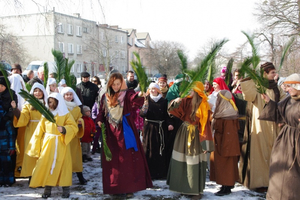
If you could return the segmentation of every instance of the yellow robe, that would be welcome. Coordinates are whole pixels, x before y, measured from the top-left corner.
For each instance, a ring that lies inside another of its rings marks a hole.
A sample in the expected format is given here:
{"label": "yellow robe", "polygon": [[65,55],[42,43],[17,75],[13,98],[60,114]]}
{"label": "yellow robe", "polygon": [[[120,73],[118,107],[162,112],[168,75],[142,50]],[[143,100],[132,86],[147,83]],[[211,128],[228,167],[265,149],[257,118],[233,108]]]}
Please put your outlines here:
{"label": "yellow robe", "polygon": [[[27,149],[28,144],[41,118],[41,115],[39,111],[30,109],[33,107],[29,104],[25,104],[22,109],[19,119],[18,120],[15,116],[14,118],[13,125],[16,127],[26,127],[25,131],[24,140],[24,149]],[[23,150],[24,155],[22,164],[21,177],[26,177],[31,176],[37,160],[37,158],[32,157],[28,156]]]}
{"label": "yellow robe", "polygon": [[[242,92],[243,92],[244,100],[252,104],[252,111],[251,109],[252,118],[250,126],[250,133],[251,137],[250,146],[250,163],[248,163],[248,168],[249,172],[243,184],[248,188],[253,189],[263,187],[268,187],[269,183],[269,166],[271,153],[274,142],[278,135],[279,131],[279,127],[275,122],[260,120],[258,118],[265,104],[264,100],[261,98],[261,94],[257,92],[255,84],[252,80],[241,82]],[[272,89],[267,89],[266,93],[274,102],[275,98],[275,95]],[[282,89],[278,87],[280,94],[280,101],[286,96]],[[242,172],[242,167],[240,167],[239,171]]]}
{"label": "yellow robe", "polygon": [[82,138],[84,134],[84,121],[83,121],[80,107],[77,106],[71,111],[70,112],[72,115],[74,119],[77,124],[78,124],[79,119],[82,123],[82,127],[79,128],[79,130],[74,138],[71,140],[70,144],[72,160],[72,171],[75,172],[81,172],[83,171],[82,156],[82,151],[81,147],[80,138]]}
{"label": "yellow robe", "polygon": [[[72,185],[72,160],[70,151],[70,147],[69,142],[74,138],[78,131],[78,126],[71,114],[67,113],[66,115],[62,116],[55,115],[56,124],[50,122],[43,117],[41,119],[29,143],[26,151],[28,155],[34,157],[38,157],[36,165],[33,171],[32,177],[29,186],[35,188],[35,187],[54,186],[60,186],[64,187]],[[66,129],[66,135],[60,133],[57,129],[57,125],[62,126]]]}
{"label": "yellow robe", "polygon": [[21,177],[21,173],[18,169],[20,168],[18,167],[22,167],[23,160],[25,152],[24,145],[24,138],[26,127],[23,126],[23,127],[18,128],[17,132],[16,145],[16,161],[15,174],[14,172],[15,177]]}

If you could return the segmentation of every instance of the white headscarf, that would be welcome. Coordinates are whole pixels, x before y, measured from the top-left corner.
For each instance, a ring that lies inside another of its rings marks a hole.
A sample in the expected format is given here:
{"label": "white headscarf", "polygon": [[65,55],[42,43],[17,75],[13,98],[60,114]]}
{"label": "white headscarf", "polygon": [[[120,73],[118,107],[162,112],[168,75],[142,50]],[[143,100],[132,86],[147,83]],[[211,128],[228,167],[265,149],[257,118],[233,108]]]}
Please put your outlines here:
{"label": "white headscarf", "polygon": [[58,100],[58,104],[56,109],[53,111],[51,111],[55,117],[58,113],[58,116],[63,116],[70,112],[69,111],[61,94],[59,93],[52,93],[48,96],[47,101],[47,105],[49,108],[48,103],[48,99],[51,98],[49,97],[54,98]]}
{"label": "white headscarf", "polygon": [[53,78],[48,78],[47,82],[46,89],[48,96],[51,92],[50,91],[50,85],[57,83],[55,82],[57,81]]}
{"label": "white headscarf", "polygon": [[30,91],[30,95],[31,93],[33,96],[34,91],[36,88],[40,89],[43,93],[44,101],[46,104],[48,95],[43,85],[37,82],[35,82]]}
{"label": "white headscarf", "polygon": [[300,90],[300,74],[295,73],[291,75],[286,78],[283,84],[288,85],[291,87],[292,87],[297,90]]}
{"label": "white headscarf", "polygon": [[65,94],[69,92],[72,92],[73,94],[73,103],[74,101],[77,105],[78,106],[82,105],[82,104],[80,100],[74,90],[70,87],[64,87],[60,92],[60,94],[64,97]]}
{"label": "white headscarf", "polygon": [[156,102],[158,102],[162,96],[161,93],[159,85],[156,83],[152,83],[154,82],[150,83],[149,87],[150,91],[152,88],[155,88],[158,93],[158,95],[157,96],[153,96],[149,90],[150,94],[150,98],[152,99]]}
{"label": "white headscarf", "polygon": [[19,91],[20,93],[22,88],[23,90],[27,91],[26,88],[25,83],[23,79],[20,74],[13,74],[7,78],[9,79],[11,85],[10,86],[11,89],[14,90],[17,96],[18,100],[18,109],[21,110],[22,110],[22,108],[25,103],[25,99],[20,95],[19,96]]}
{"label": "white headscarf", "polygon": [[59,81],[59,86],[61,86],[65,84],[66,84],[66,83],[65,79],[61,79],[60,83]]}

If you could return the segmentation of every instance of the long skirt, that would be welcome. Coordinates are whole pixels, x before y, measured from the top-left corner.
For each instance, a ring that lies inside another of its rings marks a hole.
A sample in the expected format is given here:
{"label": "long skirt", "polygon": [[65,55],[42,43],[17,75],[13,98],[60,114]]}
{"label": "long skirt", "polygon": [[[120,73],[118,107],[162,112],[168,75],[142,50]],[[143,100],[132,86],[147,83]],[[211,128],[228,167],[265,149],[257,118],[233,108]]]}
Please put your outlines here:
{"label": "long skirt", "polygon": [[[188,128],[189,124],[185,121],[180,127],[177,132],[175,140],[171,159],[167,178],[167,182],[170,190],[184,194],[193,195],[198,195],[203,192],[205,186],[206,174],[207,160],[207,156],[203,152],[200,142],[199,137],[199,132],[196,126],[193,132],[188,133]],[[190,147],[188,147],[188,140],[189,134],[195,135],[193,139],[192,139]]]}

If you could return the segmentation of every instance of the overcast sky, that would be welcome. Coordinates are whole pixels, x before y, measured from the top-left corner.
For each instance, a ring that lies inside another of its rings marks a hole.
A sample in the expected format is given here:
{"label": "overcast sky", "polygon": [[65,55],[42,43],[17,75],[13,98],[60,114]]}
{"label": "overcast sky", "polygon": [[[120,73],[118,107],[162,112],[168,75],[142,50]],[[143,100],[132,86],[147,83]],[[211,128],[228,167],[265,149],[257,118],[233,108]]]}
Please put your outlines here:
{"label": "overcast sky", "polygon": [[[199,49],[212,39],[221,39],[226,38],[230,41],[224,46],[228,51],[232,51],[236,46],[246,41],[246,37],[241,32],[242,30],[251,33],[260,26],[253,15],[255,3],[260,0],[35,0],[39,5],[29,4],[30,0],[18,0],[21,4],[16,4],[9,0],[4,0],[7,8],[1,15],[16,13],[20,14],[25,13],[34,13],[46,10],[50,10],[54,7],[57,12],[61,12],[67,14],[80,13],[82,18],[88,19],[111,25],[118,25],[122,28],[133,28],[140,32],[149,32],[152,41],[163,40],[179,42],[185,46],[189,53],[189,59],[193,59]],[[101,4],[104,16],[101,11],[100,4]]]}

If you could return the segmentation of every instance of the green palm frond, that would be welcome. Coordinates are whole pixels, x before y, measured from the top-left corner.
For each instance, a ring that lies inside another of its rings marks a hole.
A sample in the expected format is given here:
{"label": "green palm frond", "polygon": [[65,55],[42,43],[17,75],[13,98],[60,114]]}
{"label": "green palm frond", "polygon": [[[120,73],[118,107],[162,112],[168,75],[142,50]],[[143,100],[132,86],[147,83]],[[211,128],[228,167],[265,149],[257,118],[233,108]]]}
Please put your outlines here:
{"label": "green palm frond", "polygon": [[195,71],[192,74],[191,72],[187,70],[183,73],[188,73],[190,78],[190,81],[187,81],[185,78],[182,82],[179,89],[181,95],[179,96],[182,98],[186,97],[192,88],[194,84],[195,81],[203,81],[204,78],[207,71],[214,61],[218,52],[219,52],[222,47],[228,40],[224,39],[219,42],[215,43],[212,48],[208,55],[205,57],[197,67]]}
{"label": "green palm frond", "polygon": [[106,136],[105,132],[106,130],[104,122],[103,124],[102,122],[101,127],[103,142],[103,147],[104,153],[106,160],[107,161],[111,161],[112,159],[112,154],[107,144],[106,140]]}
{"label": "green palm frond", "polygon": [[251,46],[252,50],[252,65],[254,70],[256,70],[256,68],[258,65],[260,61],[260,58],[258,54],[258,49],[254,43],[254,36],[249,36],[246,32],[242,31],[243,34],[247,37],[248,41]]}
{"label": "green palm frond", "polygon": [[32,87],[33,86],[27,83],[25,83],[26,90],[30,92]]}
{"label": "green palm frond", "polygon": [[132,67],[136,74],[139,81],[140,88],[142,92],[146,92],[148,85],[149,87],[150,82],[146,74],[145,70],[142,65],[139,54],[135,52],[133,52],[137,60],[138,61],[132,60],[130,63]]}
{"label": "green palm frond", "polygon": [[281,70],[284,60],[286,56],[286,54],[292,45],[295,39],[295,37],[292,37],[289,41],[284,47],[284,49],[282,53],[280,64],[278,71],[279,72]]}
{"label": "green palm frond", "polygon": [[62,52],[61,51],[52,49],[52,54],[53,54],[56,65],[55,67],[56,73],[57,74],[56,81],[57,83],[60,82],[61,79],[63,79],[64,75],[65,68],[66,64],[65,65],[66,59],[64,57]]}
{"label": "green palm frond", "polygon": [[232,57],[228,62],[227,64],[225,77],[225,81],[226,85],[229,85],[232,78],[232,72],[231,74],[234,60]]}
{"label": "green palm frond", "polygon": [[[48,64],[46,61],[44,64],[44,87],[46,88],[48,80],[49,71]],[[28,91],[30,91],[29,89]]]}
{"label": "green palm frond", "polygon": [[5,69],[4,65],[1,63],[0,64],[0,71],[1,71],[6,83],[8,91],[9,91],[10,96],[13,102],[14,98],[13,100],[13,94],[10,88],[10,81],[8,79],[8,74],[6,70]]}
{"label": "green palm frond", "polygon": [[30,105],[32,106],[37,110],[49,121],[56,124],[56,122],[54,118],[54,116],[50,110],[42,103],[36,98],[35,97],[24,90],[21,89],[21,92],[19,92],[20,95],[29,102]]}
{"label": "green palm frond", "polygon": [[187,70],[187,64],[188,66],[187,62],[187,58],[184,54],[182,50],[178,50],[177,53],[179,58],[181,62],[181,71],[184,72]]}
{"label": "green palm frond", "polygon": [[73,79],[71,72],[72,66],[74,65],[75,61],[73,60],[72,59],[69,63],[69,59],[66,58],[65,61],[64,79],[65,79],[67,85],[73,89],[75,92],[76,90],[76,81],[75,83],[74,85]]}
{"label": "green palm frond", "polygon": [[214,78],[217,70],[216,69],[215,61],[214,61],[209,65],[207,74],[206,79],[207,80],[212,84]]}

